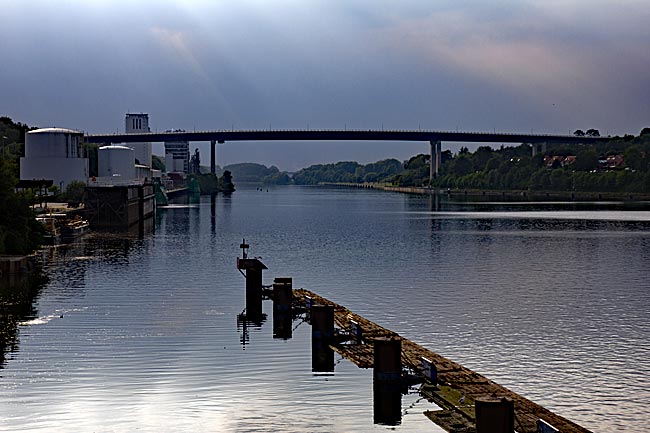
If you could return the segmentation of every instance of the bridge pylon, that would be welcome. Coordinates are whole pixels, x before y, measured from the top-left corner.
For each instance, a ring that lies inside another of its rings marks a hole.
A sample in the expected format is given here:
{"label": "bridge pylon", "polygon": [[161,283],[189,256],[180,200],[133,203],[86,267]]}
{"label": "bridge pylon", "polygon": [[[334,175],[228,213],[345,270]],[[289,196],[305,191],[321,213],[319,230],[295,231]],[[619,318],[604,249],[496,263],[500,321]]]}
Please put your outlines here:
{"label": "bridge pylon", "polygon": [[433,186],[433,179],[438,177],[440,169],[441,163],[441,141],[437,140],[430,140],[430,173],[429,186]]}

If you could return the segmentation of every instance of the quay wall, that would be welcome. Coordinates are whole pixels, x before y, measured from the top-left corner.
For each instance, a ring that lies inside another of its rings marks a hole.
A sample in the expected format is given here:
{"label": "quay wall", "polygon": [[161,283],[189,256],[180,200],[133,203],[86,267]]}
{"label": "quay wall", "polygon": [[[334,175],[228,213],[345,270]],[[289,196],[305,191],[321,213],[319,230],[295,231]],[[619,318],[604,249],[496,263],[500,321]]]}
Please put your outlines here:
{"label": "quay wall", "polygon": [[493,190],[471,189],[439,189],[424,187],[406,186],[394,186],[383,183],[346,183],[342,182],[334,183],[328,183],[325,182],[318,184],[323,186],[348,188],[372,189],[411,194],[425,194],[432,195],[443,194],[455,197],[462,196],[502,198],[523,198],[539,200],[601,201],[650,201],[650,194],[644,193],[591,192],[571,191],[540,191],[518,190]]}
{"label": "quay wall", "polygon": [[86,217],[94,229],[126,229],[151,217],[155,214],[155,194],[153,184],[148,184],[92,186],[86,188],[84,198],[84,206]]}

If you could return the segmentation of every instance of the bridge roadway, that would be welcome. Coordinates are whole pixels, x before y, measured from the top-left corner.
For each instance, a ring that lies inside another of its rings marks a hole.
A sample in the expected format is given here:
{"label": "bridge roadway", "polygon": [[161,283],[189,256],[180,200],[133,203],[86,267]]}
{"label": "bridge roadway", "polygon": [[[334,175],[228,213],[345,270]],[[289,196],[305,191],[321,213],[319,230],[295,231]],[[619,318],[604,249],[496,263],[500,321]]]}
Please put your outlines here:
{"label": "bridge roadway", "polygon": [[416,141],[429,142],[431,159],[430,170],[430,181],[438,174],[441,161],[441,142],[510,143],[527,143],[544,146],[549,143],[588,144],[605,141],[610,138],[600,137],[542,134],[467,132],[458,132],[423,130],[294,130],[268,129],[270,130],[226,130],[183,132],[118,133],[112,134],[85,134],[85,142],[90,143],[104,144],[146,142],[185,141],[209,141],[211,145],[211,173],[215,172],[215,144],[230,141]]}
{"label": "bridge roadway", "polygon": [[161,142],[168,141],[216,141],[222,143],[228,141],[404,141],[421,141],[426,142],[435,141],[491,143],[565,143],[569,144],[592,143],[609,140],[605,137],[578,137],[571,135],[504,133],[431,131],[424,130],[271,130],[228,130],[181,132],[124,133],[108,134],[87,134],[85,138],[86,142],[91,143]]}

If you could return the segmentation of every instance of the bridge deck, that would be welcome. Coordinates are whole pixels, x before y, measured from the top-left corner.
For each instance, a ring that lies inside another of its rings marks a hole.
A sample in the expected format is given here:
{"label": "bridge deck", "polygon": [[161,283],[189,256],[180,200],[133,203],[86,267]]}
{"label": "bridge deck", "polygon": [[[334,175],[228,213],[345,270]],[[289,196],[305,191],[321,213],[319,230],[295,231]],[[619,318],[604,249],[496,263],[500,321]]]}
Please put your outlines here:
{"label": "bridge deck", "polygon": [[219,142],[234,141],[366,141],[427,141],[506,143],[566,143],[570,144],[585,143],[591,143],[610,140],[605,137],[578,137],[570,135],[537,134],[469,132],[434,131],[420,130],[218,130],[216,131],[131,133],[103,134],[89,134],[85,136],[86,142],[93,143],[152,142],[177,141],[215,141]]}

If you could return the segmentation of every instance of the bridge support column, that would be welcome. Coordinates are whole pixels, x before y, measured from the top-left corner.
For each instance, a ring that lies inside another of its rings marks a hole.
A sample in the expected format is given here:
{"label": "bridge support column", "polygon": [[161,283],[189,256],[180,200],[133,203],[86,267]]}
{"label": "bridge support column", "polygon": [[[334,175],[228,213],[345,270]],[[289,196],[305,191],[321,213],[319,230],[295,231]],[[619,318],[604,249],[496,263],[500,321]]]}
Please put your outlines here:
{"label": "bridge support column", "polygon": [[532,157],[536,156],[537,154],[541,152],[541,153],[545,154],[547,150],[547,142],[543,142],[541,143],[536,143],[532,144]]}
{"label": "bridge support column", "polygon": [[433,179],[438,177],[441,164],[441,142],[432,140],[430,143],[430,183],[429,181],[430,187],[433,183]]}
{"label": "bridge support column", "polygon": [[210,145],[211,145],[210,152],[210,173],[215,174],[216,172],[216,140],[211,140]]}

